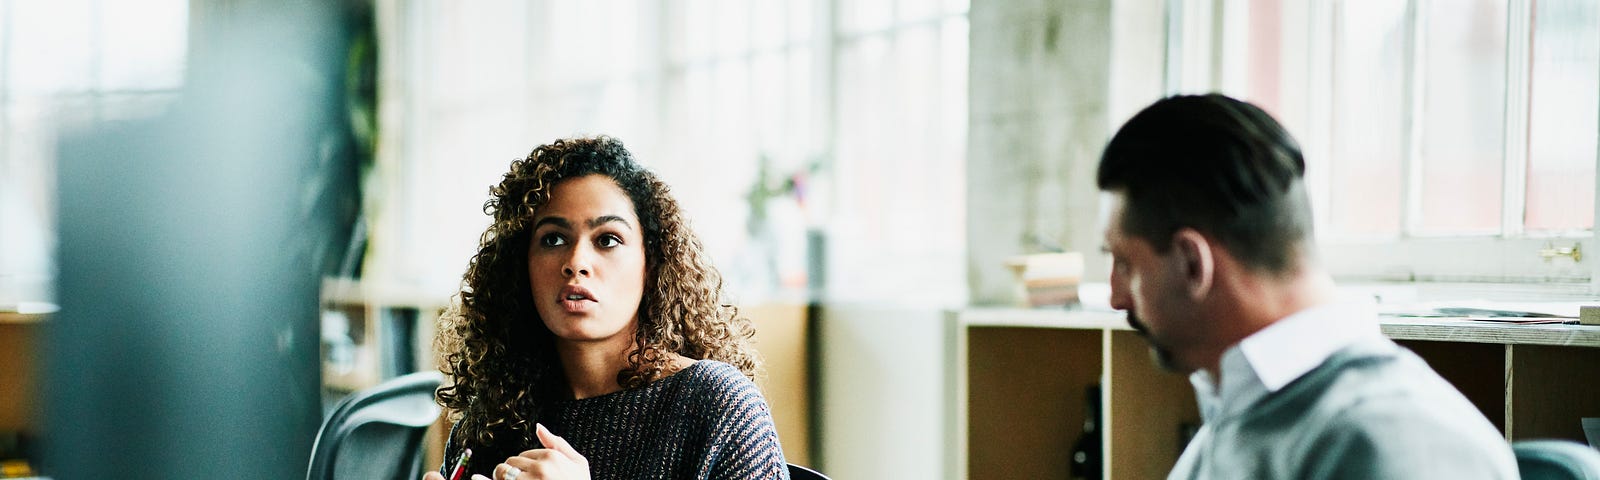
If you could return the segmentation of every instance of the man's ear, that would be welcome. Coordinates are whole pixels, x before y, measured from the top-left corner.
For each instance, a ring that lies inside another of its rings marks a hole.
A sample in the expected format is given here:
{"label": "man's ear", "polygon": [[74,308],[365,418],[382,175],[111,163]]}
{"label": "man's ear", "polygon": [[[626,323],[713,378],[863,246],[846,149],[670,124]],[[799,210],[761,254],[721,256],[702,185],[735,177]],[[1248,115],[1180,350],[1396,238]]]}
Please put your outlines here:
{"label": "man's ear", "polygon": [[1182,263],[1187,292],[1192,300],[1199,301],[1207,295],[1213,283],[1216,265],[1209,240],[1193,228],[1181,228],[1175,232],[1172,238],[1174,252]]}

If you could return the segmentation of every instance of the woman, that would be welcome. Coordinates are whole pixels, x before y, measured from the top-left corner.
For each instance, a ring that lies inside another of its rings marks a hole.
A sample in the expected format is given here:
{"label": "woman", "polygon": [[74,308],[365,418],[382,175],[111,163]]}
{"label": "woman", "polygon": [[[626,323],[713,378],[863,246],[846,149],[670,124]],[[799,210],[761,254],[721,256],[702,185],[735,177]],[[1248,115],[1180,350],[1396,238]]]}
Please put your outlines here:
{"label": "woman", "polygon": [[619,141],[606,137],[559,140],[537,148],[525,159],[515,161],[484,207],[493,220],[468,268],[457,307],[441,319],[439,346],[443,371],[455,381],[437,394],[454,419],[442,471],[427,473],[426,480],[449,479],[463,451],[472,450],[465,472],[500,480],[611,478],[787,478],[786,466],[766,402],[750,379],[760,363],[750,344],[754,328],[731,306],[720,304],[721,282],[664,184],[637,163]]}

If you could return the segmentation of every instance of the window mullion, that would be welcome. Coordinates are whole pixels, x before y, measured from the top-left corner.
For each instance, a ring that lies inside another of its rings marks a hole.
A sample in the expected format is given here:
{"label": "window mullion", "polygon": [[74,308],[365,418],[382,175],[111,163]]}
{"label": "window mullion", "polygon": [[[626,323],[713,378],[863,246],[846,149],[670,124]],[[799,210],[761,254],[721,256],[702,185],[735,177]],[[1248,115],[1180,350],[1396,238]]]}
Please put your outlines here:
{"label": "window mullion", "polygon": [[[10,120],[11,103],[10,92],[10,76],[13,69],[10,62],[12,27],[12,4],[8,1],[0,1],[0,140],[7,145],[11,145]],[[5,179],[17,178],[9,172],[11,148],[0,148],[0,186],[11,188]],[[0,208],[0,230],[8,230],[5,208]],[[0,255],[0,262],[9,262],[8,258]]]}
{"label": "window mullion", "polygon": [[1308,101],[1306,118],[1307,122],[1303,156],[1307,159],[1306,166],[1307,185],[1314,205],[1315,231],[1326,237],[1331,230],[1330,211],[1332,203],[1331,190],[1332,178],[1330,165],[1333,161],[1330,142],[1333,116],[1332,101],[1335,50],[1334,33],[1338,20],[1332,0],[1320,0],[1311,2],[1307,17],[1309,56],[1306,88]]}
{"label": "window mullion", "polygon": [[1181,79],[1183,50],[1183,6],[1180,0],[1168,0],[1165,4],[1165,26],[1166,38],[1164,43],[1165,49],[1163,96],[1171,96],[1181,90]]}
{"label": "window mullion", "polygon": [[1506,92],[1504,126],[1504,150],[1502,234],[1507,237],[1520,235],[1524,232],[1526,197],[1526,178],[1528,163],[1528,125],[1530,113],[1530,61],[1532,26],[1531,6],[1529,0],[1510,0],[1507,24]]}
{"label": "window mullion", "polygon": [[1422,135],[1425,128],[1422,111],[1424,107],[1427,64],[1426,39],[1427,20],[1422,13],[1425,0],[1408,1],[1407,19],[1410,26],[1408,47],[1405,52],[1406,78],[1403,97],[1407,103],[1402,123],[1405,133],[1403,144],[1404,153],[1401,157],[1401,236],[1405,238],[1414,237],[1421,223],[1422,167]]}

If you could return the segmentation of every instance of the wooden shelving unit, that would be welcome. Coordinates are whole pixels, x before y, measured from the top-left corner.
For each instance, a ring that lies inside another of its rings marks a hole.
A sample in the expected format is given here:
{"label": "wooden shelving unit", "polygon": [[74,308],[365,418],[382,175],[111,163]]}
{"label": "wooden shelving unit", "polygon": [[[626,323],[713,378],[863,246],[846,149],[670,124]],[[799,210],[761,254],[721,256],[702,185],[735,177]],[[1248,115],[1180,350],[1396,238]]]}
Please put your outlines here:
{"label": "wooden shelving unit", "polygon": [[36,432],[37,426],[32,419],[37,403],[37,359],[43,324],[48,316],[43,314],[23,314],[12,312],[0,312],[0,431]]}
{"label": "wooden shelving unit", "polygon": [[[1185,376],[1160,371],[1150,358],[1146,342],[1128,327],[1121,312],[982,308],[948,312],[947,323],[951,364],[948,371],[953,415],[948,451],[957,453],[950,466],[955,478],[1069,478],[1070,453],[1082,430],[1087,387],[1101,383],[1103,465],[1108,479],[1164,478],[1181,451],[1182,432],[1200,423],[1193,391]],[[1461,319],[1418,319],[1386,318],[1381,325],[1383,333],[1416,352],[1467,396],[1511,440],[1554,437],[1584,442],[1580,417],[1600,417],[1600,386],[1591,380],[1600,377],[1600,326],[1558,325],[1507,325]]]}
{"label": "wooden shelving unit", "polygon": [[[321,308],[324,313],[335,312],[342,316],[348,332],[350,363],[342,365],[331,363],[325,352],[322,364],[322,382],[325,408],[352,393],[377,385],[391,376],[407,373],[399,370],[418,371],[436,370],[433,341],[437,319],[448,305],[449,299],[437,293],[413,287],[348,279],[324,278],[321,290]],[[433,468],[442,462],[442,446],[450,426],[442,414],[435,426],[431,427],[425,444],[424,467]],[[415,315],[408,324],[394,314],[401,310],[412,310]],[[409,365],[394,365],[396,358],[409,358]],[[406,349],[409,353],[397,357],[398,349]],[[333,321],[324,317],[323,322]]]}

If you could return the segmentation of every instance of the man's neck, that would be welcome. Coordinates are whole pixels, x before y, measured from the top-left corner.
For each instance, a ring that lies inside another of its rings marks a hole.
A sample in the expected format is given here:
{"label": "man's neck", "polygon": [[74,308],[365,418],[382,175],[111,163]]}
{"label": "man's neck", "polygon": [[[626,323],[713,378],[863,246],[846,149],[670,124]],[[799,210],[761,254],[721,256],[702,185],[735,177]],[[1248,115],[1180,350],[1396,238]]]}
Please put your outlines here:
{"label": "man's neck", "polygon": [[1220,319],[1218,348],[1205,353],[1201,366],[1208,372],[1218,388],[1222,382],[1221,359],[1225,353],[1245,339],[1281,320],[1306,309],[1329,302],[1336,298],[1337,292],[1330,275],[1313,265],[1304,265],[1293,273],[1282,276],[1255,274],[1232,275],[1221,281],[1219,294],[1210,303],[1211,318]]}

